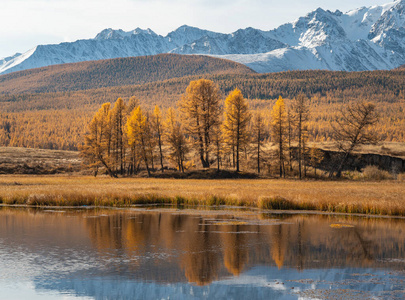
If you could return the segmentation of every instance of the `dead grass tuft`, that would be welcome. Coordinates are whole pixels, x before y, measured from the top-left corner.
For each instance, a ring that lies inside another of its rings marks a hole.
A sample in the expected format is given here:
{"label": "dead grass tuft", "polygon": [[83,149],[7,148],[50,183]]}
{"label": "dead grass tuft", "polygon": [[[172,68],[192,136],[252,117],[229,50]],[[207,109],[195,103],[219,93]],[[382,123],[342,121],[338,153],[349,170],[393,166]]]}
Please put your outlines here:
{"label": "dead grass tuft", "polygon": [[397,180],[401,182],[405,182],[405,173],[402,173],[397,175]]}
{"label": "dead grass tuft", "polygon": [[393,177],[389,172],[384,170],[380,170],[377,166],[368,166],[364,168],[363,173],[362,171],[365,180],[386,180],[393,179]]}

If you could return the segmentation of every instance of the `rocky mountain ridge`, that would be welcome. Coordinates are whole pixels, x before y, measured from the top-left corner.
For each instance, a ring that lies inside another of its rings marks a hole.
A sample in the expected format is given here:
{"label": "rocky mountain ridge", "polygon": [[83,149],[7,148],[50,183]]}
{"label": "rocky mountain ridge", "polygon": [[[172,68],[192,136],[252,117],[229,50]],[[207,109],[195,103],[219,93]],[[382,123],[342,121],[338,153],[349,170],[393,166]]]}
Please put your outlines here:
{"label": "rocky mountain ridge", "polygon": [[104,29],[94,39],[80,40],[70,43],[64,43],[53,45],[41,45],[22,54],[18,54],[0,60],[0,74],[57,64],[114,58],[151,55],[166,53],[210,55],[235,61],[246,65],[258,72],[274,72],[290,70],[320,69],[350,71],[393,69],[405,63],[405,0],[400,0],[380,6],[364,7],[344,13],[338,10],[333,12],[319,8],[296,20],[269,31],[265,31],[252,28],[240,29],[230,34],[218,33],[184,25],[165,36],[158,35],[150,29],[145,30],[138,28],[128,32],[122,30]]}

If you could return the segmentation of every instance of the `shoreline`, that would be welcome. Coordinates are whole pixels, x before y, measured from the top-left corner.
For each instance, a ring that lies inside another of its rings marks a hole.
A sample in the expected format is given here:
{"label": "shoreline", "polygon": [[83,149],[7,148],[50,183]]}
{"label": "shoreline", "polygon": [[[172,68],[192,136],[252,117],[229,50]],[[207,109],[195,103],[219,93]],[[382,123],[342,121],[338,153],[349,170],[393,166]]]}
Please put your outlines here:
{"label": "shoreline", "polygon": [[336,181],[302,181],[287,179],[174,179],[138,178],[129,178],[111,179],[107,177],[96,178],[87,176],[18,176],[0,176],[0,204],[7,205],[30,205],[34,207],[114,207],[127,208],[136,205],[171,205],[179,207],[183,206],[256,208],[268,211],[287,211],[355,214],[363,216],[373,215],[380,216],[405,217],[405,182],[390,181],[368,182]]}
{"label": "shoreline", "polygon": [[325,216],[350,217],[376,219],[386,219],[405,220],[405,216],[380,215],[374,214],[348,213],[311,210],[275,210],[261,209],[256,207],[236,206],[229,206],[225,205],[219,206],[191,205],[176,206],[169,204],[137,204],[129,206],[113,207],[115,206],[44,206],[21,204],[6,204],[0,203],[0,208],[33,209],[39,209],[45,211],[47,210],[55,212],[66,212],[64,211],[52,211],[56,209],[61,210],[99,210],[97,209],[106,210],[118,210],[123,211],[127,210],[144,211],[160,211],[175,210],[180,213],[184,212],[187,214],[204,211],[209,212],[217,212],[231,214],[235,212],[254,212],[260,214],[283,215],[302,215]]}

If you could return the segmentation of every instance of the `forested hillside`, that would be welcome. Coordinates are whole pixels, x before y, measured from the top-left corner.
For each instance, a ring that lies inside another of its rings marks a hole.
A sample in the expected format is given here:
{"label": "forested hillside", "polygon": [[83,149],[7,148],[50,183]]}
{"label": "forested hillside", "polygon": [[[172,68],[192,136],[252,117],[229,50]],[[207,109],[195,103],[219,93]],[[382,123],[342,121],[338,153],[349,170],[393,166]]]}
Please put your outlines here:
{"label": "forested hillside", "polygon": [[[250,108],[262,110],[265,114],[270,115],[270,108],[279,96],[291,100],[300,93],[304,93],[310,100],[311,116],[309,131],[311,139],[318,141],[329,141],[331,131],[330,122],[335,116],[338,108],[350,102],[362,100],[373,101],[380,116],[380,121],[375,129],[384,141],[405,141],[405,70],[357,72],[307,71],[296,71],[266,74],[242,73],[243,69],[221,70],[221,64],[218,60],[216,74],[188,76],[159,81],[152,81],[162,76],[156,68],[147,69],[145,64],[145,71],[138,69],[139,78],[149,78],[149,82],[140,84],[113,86],[98,88],[97,81],[104,83],[113,82],[114,77],[120,78],[117,83],[125,80],[124,71],[107,72],[108,67],[102,67],[99,75],[86,81],[85,86],[92,89],[73,90],[80,89],[71,83],[65,85],[66,91],[39,93],[11,93],[11,89],[7,84],[9,92],[0,94],[0,146],[19,146],[73,150],[81,143],[91,117],[101,104],[107,102],[114,103],[120,96],[125,101],[135,95],[145,109],[151,109],[158,104],[162,110],[176,106],[191,80],[195,80],[203,77],[212,80],[218,87],[222,98],[237,87],[249,101]],[[187,75],[188,70],[179,71],[167,69],[167,73]],[[64,90],[63,83],[72,80],[68,78],[60,81],[60,86],[51,88]],[[41,81],[36,87],[34,82],[29,90],[41,90]],[[0,80],[16,76],[21,73],[0,76]],[[151,57],[145,60],[159,60],[165,56]],[[188,65],[191,68],[198,69],[196,64],[192,65],[191,60]],[[193,56],[181,56],[187,61]],[[19,82],[15,89],[22,89]],[[169,55],[169,60],[178,57]],[[37,69],[25,72],[37,72]]]}
{"label": "forested hillside", "polygon": [[122,58],[57,65],[46,67],[16,72],[9,74],[0,76],[0,94],[33,93],[48,93],[52,92],[86,90],[95,88],[141,84],[149,82],[160,81],[172,78],[194,75],[217,74],[251,74],[256,72],[241,64],[226,60],[206,56],[194,55],[160,54],[162,55],[136,57]]}

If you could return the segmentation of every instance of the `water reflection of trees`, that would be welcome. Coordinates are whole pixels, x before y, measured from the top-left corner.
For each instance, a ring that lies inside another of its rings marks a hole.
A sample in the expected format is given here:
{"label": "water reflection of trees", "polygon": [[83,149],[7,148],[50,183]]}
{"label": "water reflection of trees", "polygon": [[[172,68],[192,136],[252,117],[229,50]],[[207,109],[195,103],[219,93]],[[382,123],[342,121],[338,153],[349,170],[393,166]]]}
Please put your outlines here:
{"label": "water reflection of trees", "polygon": [[[151,272],[150,276],[155,276],[162,263],[170,265],[166,267],[167,274],[159,274],[159,279],[168,281],[185,280],[200,285],[205,285],[217,279],[232,275],[236,276],[253,266],[260,265],[276,266],[280,269],[285,267],[301,270],[308,268],[321,268],[350,266],[355,267],[376,267],[382,264],[380,258],[405,258],[404,242],[405,238],[403,233],[405,226],[404,221],[369,219],[354,219],[342,220],[355,227],[330,228],[330,224],[343,221],[332,217],[312,216],[292,216],[282,219],[282,222],[265,222],[261,225],[239,224],[235,222],[224,223],[224,220],[232,221],[232,217],[220,215],[201,216],[158,212],[130,213],[116,213],[94,218],[86,218],[86,224],[93,244],[101,255],[111,255],[111,249],[120,249],[117,254],[124,253],[130,257],[140,257],[156,253],[155,258],[148,261],[148,267],[143,269],[143,272]],[[133,262],[132,268],[136,269],[140,263]]]}
{"label": "water reflection of trees", "polygon": [[249,238],[246,233],[235,234],[235,232],[240,232],[244,230],[243,227],[245,226],[237,225],[224,225],[222,229],[224,233],[221,234],[222,241],[223,245],[223,254],[224,264],[227,270],[233,275],[237,276],[241,273],[245,266],[248,262],[249,258],[249,253],[248,249],[249,243]]}

